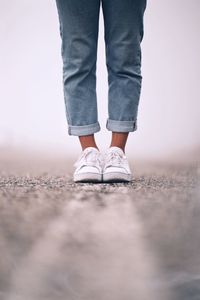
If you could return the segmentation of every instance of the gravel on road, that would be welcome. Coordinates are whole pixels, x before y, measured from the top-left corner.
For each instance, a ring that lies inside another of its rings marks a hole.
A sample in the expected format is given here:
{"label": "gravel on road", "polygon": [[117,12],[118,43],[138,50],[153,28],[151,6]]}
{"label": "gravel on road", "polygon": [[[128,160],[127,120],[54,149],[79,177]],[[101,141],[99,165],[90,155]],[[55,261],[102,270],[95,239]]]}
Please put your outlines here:
{"label": "gravel on road", "polygon": [[8,153],[3,151],[0,158],[0,300],[41,300],[45,299],[86,300],[144,300],[148,299],[177,300],[200,300],[200,180],[200,165],[197,157],[179,160],[145,161],[129,159],[135,177],[131,183],[74,183],[72,177],[74,157],[38,157],[16,153]]}

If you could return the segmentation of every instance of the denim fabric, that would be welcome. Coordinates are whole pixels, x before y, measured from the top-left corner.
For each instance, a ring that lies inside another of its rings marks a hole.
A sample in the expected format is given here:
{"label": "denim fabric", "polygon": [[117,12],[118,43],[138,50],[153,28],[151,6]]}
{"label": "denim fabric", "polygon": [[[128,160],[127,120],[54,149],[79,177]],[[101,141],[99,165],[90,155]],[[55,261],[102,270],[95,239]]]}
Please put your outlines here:
{"label": "denim fabric", "polygon": [[108,115],[106,124],[106,128],[111,131],[120,132],[128,132],[137,130],[137,118],[141,87],[142,78],[141,73],[141,42],[143,38],[143,19],[146,6],[146,0],[56,0],[60,27],[61,45],[61,50],[63,65],[63,82],[64,96],[69,135],[88,135],[100,131],[100,125],[98,119],[97,99],[96,88],[96,68],[100,5],[102,5],[102,9],[104,22],[104,32],[106,63],[108,74]]}

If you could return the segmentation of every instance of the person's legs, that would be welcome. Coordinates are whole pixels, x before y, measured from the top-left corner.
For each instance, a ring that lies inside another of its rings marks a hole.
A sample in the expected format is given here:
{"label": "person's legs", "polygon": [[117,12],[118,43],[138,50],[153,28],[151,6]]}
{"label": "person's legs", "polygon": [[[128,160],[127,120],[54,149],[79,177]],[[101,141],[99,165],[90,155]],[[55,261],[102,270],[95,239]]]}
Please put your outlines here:
{"label": "person's legs", "polygon": [[96,132],[100,131],[100,126],[98,120],[97,104],[96,85],[96,66],[97,52],[98,30],[99,20],[100,0],[56,0],[60,26],[60,32],[62,43],[63,75],[63,81],[64,95],[66,111],[66,115],[68,123],[68,131],[69,135],[84,136],[92,135]]}
{"label": "person's legs", "polygon": [[95,142],[94,133],[100,131],[100,125],[98,121],[96,86],[96,66],[97,52],[98,30],[99,20],[100,0],[56,0],[60,26],[60,32],[62,43],[63,75],[63,84],[66,114],[68,125],[68,131],[69,135],[78,136],[82,149],[81,155],[74,164],[76,168],[73,175],[74,182],[85,181],[89,181],[98,182],[102,180],[101,154]]}
{"label": "person's legs", "polygon": [[124,133],[122,132],[112,132],[112,137],[110,145],[110,147],[118,147],[122,149],[125,154],[125,148],[129,132]]}
{"label": "person's legs", "polygon": [[[146,5],[146,0],[56,0],[60,23],[60,32],[62,40],[63,76],[63,82],[67,121],[68,121],[68,134],[78,136],[83,150],[83,157],[87,156],[91,152],[96,156],[98,149],[94,137],[94,133],[100,131],[100,126],[98,121],[96,87],[96,66],[98,30],[100,2],[102,1],[105,29],[106,61],[108,72],[109,91],[108,96],[108,117],[106,125],[107,129],[112,131],[112,136],[110,157],[113,159],[113,149],[116,155],[121,148],[124,151],[129,132],[137,130],[137,113],[139,101],[142,77],[140,68],[141,66],[141,52],[140,45],[143,35],[143,15]],[[95,176],[101,174],[96,172]],[[91,162],[93,158],[91,154]]]}
{"label": "person's legs", "polygon": [[141,49],[140,45],[143,37],[143,16],[146,6],[146,0],[102,0],[102,4],[105,28],[106,63],[108,72],[108,82],[109,86],[108,95],[108,116],[106,125],[107,129],[113,132],[111,145],[114,146],[122,143],[122,149],[125,145],[124,143],[127,138],[127,132],[135,131],[137,128],[137,117],[139,100],[140,96],[142,76],[141,75]]}
{"label": "person's legs", "polygon": [[112,131],[112,138],[111,143],[105,154],[105,161],[103,173],[103,181],[130,181],[132,176],[128,161],[125,155],[125,147],[129,132],[137,131],[137,117],[141,88],[142,77],[141,74],[141,43],[143,36],[143,16],[146,6],[146,0],[102,0],[102,4],[105,28],[105,40],[106,62],[108,73],[108,82],[109,86],[108,95],[108,116],[106,126],[107,130]]}

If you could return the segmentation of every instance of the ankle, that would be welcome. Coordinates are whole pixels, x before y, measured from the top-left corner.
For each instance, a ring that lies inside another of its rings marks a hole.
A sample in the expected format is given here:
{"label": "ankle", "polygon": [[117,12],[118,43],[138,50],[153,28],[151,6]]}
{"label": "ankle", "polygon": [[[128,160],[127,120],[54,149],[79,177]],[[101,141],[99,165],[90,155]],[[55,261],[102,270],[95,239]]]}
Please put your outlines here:
{"label": "ankle", "polygon": [[83,150],[84,150],[88,147],[93,147],[99,150],[96,144],[95,138],[93,133],[92,135],[80,136],[79,135],[79,139],[82,149]]}

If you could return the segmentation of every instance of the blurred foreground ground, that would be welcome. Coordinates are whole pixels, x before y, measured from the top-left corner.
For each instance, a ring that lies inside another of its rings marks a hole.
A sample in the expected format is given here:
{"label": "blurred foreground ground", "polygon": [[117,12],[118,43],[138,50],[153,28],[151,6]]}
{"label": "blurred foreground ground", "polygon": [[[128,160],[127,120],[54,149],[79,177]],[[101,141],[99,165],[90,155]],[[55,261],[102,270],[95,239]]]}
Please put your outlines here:
{"label": "blurred foreground ground", "polygon": [[198,150],[191,155],[173,157],[167,161],[140,161],[129,157],[134,176],[133,182],[126,184],[119,183],[107,184],[76,184],[72,182],[73,163],[76,158],[47,156],[38,156],[4,150],[0,150],[0,300],[147,300],[200,300],[200,294],[200,167]]}

